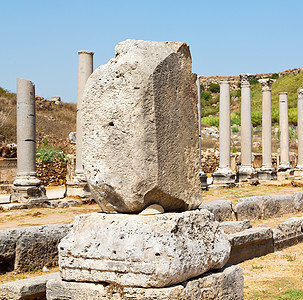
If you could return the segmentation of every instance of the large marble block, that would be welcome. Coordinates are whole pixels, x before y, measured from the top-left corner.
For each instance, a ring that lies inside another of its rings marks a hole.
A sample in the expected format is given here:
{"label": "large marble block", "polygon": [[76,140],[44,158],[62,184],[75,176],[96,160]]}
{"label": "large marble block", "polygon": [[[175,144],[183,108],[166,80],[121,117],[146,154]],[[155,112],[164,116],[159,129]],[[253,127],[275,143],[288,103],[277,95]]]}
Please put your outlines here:
{"label": "large marble block", "polygon": [[162,287],[179,283],[202,274],[212,269],[222,268],[228,260],[231,248],[226,236],[210,212],[204,209],[177,213],[168,213],[144,216],[136,215],[95,213],[76,217],[72,232],[59,243],[59,263],[62,279],[68,281],[93,282],[104,282],[113,283],[125,286]]}
{"label": "large marble block", "polygon": [[101,66],[91,75],[86,84],[82,108],[83,150],[83,163],[86,176],[94,198],[104,212],[138,213],[151,204],[161,204],[166,211],[178,211],[196,209],[201,203],[199,175],[197,97],[196,76],[191,69],[191,57],[188,45],[180,42],[160,42],[127,40],[116,45],[115,56],[106,64]]}

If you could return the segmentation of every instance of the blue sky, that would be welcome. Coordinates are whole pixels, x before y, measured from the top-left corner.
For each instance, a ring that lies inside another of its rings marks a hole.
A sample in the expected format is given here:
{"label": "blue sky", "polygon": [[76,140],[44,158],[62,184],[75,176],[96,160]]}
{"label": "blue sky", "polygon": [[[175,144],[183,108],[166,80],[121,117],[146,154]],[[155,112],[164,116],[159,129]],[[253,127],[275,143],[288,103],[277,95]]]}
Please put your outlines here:
{"label": "blue sky", "polygon": [[94,68],[106,63],[114,54],[114,48],[117,43],[128,38],[161,41],[181,41],[189,44],[193,61],[193,72],[203,75],[237,75],[241,73],[253,73],[278,72],[289,68],[302,67],[303,50],[303,0],[282,1],[278,0],[256,0],[252,1],[238,0],[223,1],[217,0],[207,1],[189,0],[185,1],[157,0],[148,1],[142,0],[115,1],[41,0],[0,0],[1,7],[0,28],[1,37],[0,48],[0,86],[15,93],[17,76],[34,82],[36,86],[36,94],[49,99],[53,96],[60,96],[64,102],[76,102],[77,86],[78,50],[94,50]]}

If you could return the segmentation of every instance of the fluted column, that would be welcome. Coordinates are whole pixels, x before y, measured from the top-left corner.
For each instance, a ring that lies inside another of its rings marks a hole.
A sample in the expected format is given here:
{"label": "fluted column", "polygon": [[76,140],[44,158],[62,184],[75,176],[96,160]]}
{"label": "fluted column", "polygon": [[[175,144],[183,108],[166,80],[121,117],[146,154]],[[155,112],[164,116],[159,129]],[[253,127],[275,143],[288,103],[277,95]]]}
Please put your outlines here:
{"label": "fluted column", "polygon": [[197,105],[198,115],[198,121],[199,139],[199,164],[200,162],[199,171],[199,179],[200,177],[201,187],[202,189],[206,189],[207,187],[207,175],[203,172],[201,160],[202,160],[202,156],[201,153],[202,149],[201,130],[201,99],[200,80],[198,75],[197,77],[196,83],[197,87],[198,101]]}
{"label": "fluted column", "polygon": [[250,81],[253,75],[247,74],[240,74],[241,86],[241,166],[238,172],[238,181],[248,181],[256,176],[256,172],[252,165],[252,150],[251,117],[251,100]]}
{"label": "fluted column", "polygon": [[220,81],[220,106],[219,115],[219,167],[217,171],[213,175],[213,184],[230,184],[235,183],[235,174],[231,171],[230,148],[231,135],[230,116],[230,85],[228,81]]}
{"label": "fluted column", "polygon": [[260,170],[258,170],[258,178],[264,180],[271,180],[276,179],[276,173],[272,165],[272,116],[271,93],[271,86],[275,80],[268,78],[264,79],[259,80],[262,86],[262,166]]}
{"label": "fluted column", "polygon": [[280,164],[278,167],[278,171],[285,171],[292,168],[289,161],[289,135],[288,114],[288,109],[287,92],[280,92],[279,95],[279,120],[280,142]]}
{"label": "fluted column", "polygon": [[11,201],[24,202],[31,202],[29,201],[45,198],[45,192],[44,188],[40,188],[41,182],[37,177],[36,168],[36,121],[35,98],[35,87],[34,83],[28,80],[17,78],[17,175],[14,183],[13,192],[11,196]]}
{"label": "fluted column", "polygon": [[93,71],[93,58],[94,52],[90,51],[86,51],[80,50],[82,51],[78,51],[79,58],[78,73],[78,82],[77,105],[77,119],[76,130],[77,134],[76,139],[76,168],[75,170],[76,176],[83,176],[82,153],[82,131],[81,120],[82,122],[81,113],[81,109],[84,90],[87,80]]}

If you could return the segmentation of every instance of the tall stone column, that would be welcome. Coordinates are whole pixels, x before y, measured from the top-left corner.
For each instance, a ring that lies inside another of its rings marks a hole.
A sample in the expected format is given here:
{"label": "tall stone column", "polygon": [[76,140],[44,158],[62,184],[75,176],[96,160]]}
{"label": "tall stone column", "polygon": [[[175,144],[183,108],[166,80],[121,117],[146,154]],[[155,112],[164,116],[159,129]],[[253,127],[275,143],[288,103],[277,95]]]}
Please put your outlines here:
{"label": "tall stone column", "polygon": [[197,81],[196,81],[198,97],[198,102],[197,106],[198,114],[199,140],[199,176],[201,184],[201,188],[203,189],[207,189],[208,184],[207,183],[207,175],[203,172],[202,165],[202,153],[201,155],[202,149],[201,130],[201,97],[200,80],[198,75],[197,77]]}
{"label": "tall stone column", "polygon": [[297,113],[297,126],[298,146],[298,162],[294,172],[295,177],[302,177],[303,175],[303,89],[298,89],[298,94]]}
{"label": "tall stone column", "polygon": [[271,93],[271,86],[275,80],[268,78],[264,79],[259,80],[262,86],[262,167],[258,171],[258,178],[264,180],[272,180],[276,179],[276,174],[275,170],[272,165],[272,116]]}
{"label": "tall stone column", "polygon": [[217,171],[213,175],[213,183],[221,185],[229,185],[235,183],[235,175],[231,169],[231,164],[230,153],[231,155],[230,146],[231,137],[230,114],[230,85],[228,81],[220,81],[220,100],[219,123],[219,167]]}
{"label": "tall stone column", "polygon": [[247,74],[240,74],[241,86],[241,166],[237,174],[238,178],[238,181],[243,182],[248,181],[256,177],[256,172],[252,165],[252,150],[251,117],[251,100],[250,81],[253,75]]}
{"label": "tall stone column", "polygon": [[17,78],[17,175],[14,181],[13,191],[11,197],[11,202],[33,203],[46,200],[45,191],[44,187],[41,186],[41,181],[37,178],[36,169],[36,123],[35,100],[35,85],[30,81],[23,79]]}
{"label": "tall stone column", "polygon": [[93,71],[93,58],[94,52],[82,50],[77,52],[79,56],[78,73],[78,81],[77,104],[77,111],[76,134],[76,160],[75,173],[73,177],[72,182],[67,182],[66,187],[66,197],[79,197],[83,199],[89,197],[90,193],[83,170],[82,157],[82,130],[81,121],[82,123],[81,110],[83,97],[85,85],[89,77]]}
{"label": "tall stone column", "polygon": [[280,142],[280,164],[278,167],[278,171],[286,171],[292,168],[289,161],[289,135],[288,114],[288,109],[287,92],[280,92],[279,95],[279,120]]}

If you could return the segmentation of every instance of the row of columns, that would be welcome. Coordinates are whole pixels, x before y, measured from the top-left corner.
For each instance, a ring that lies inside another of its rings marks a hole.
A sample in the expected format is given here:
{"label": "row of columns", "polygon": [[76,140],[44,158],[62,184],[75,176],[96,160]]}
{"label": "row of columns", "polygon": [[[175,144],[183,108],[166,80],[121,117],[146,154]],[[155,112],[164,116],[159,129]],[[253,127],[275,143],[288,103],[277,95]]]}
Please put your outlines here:
{"label": "row of columns", "polygon": [[[271,86],[275,80],[268,78],[259,80],[262,86],[262,167],[257,171],[253,168],[252,161],[251,101],[250,82],[252,75],[247,74],[240,74],[241,86],[241,166],[237,174],[237,181],[242,182],[259,179],[264,180],[272,180],[277,178],[277,173],[273,167],[272,162],[272,120],[271,97]],[[219,168],[213,175],[213,183],[217,185],[229,185],[235,183],[236,179],[236,175],[231,171],[230,153],[231,130],[230,123],[230,87],[228,81],[220,81],[220,99],[219,122]],[[278,167],[278,171],[286,171],[292,168],[289,161],[289,137],[287,93],[281,92],[279,95],[279,120],[280,142],[280,153],[281,159]],[[295,175],[303,176],[303,89],[298,89],[298,96],[298,165],[295,170]]]}
{"label": "row of columns", "polygon": [[[17,78],[17,144],[18,148],[17,155],[17,174],[13,184],[13,190],[10,199],[11,202],[33,203],[42,202],[47,200],[45,188],[41,185],[41,181],[37,178],[36,167],[36,121],[35,98],[35,87],[34,83],[28,80]],[[85,85],[88,78],[93,71],[93,56],[94,52],[88,51],[79,51],[78,82],[77,105],[77,126],[76,160],[75,175],[72,180],[68,185],[66,196],[70,196],[84,198],[89,197],[89,191],[83,170],[82,159],[82,147],[81,108]]]}

